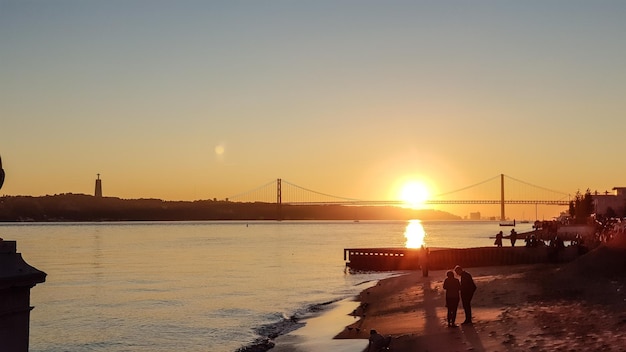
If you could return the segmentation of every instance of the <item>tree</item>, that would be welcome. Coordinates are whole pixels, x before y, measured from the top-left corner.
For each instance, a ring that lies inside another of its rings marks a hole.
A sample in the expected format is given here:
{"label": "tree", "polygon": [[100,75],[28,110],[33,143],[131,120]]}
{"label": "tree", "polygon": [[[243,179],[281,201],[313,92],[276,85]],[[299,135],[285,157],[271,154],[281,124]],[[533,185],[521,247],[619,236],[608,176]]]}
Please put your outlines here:
{"label": "tree", "polygon": [[588,188],[584,195],[577,191],[574,201],[570,201],[569,214],[574,218],[574,222],[578,224],[583,224],[587,223],[588,218],[595,212],[595,208],[593,198],[590,190]]}

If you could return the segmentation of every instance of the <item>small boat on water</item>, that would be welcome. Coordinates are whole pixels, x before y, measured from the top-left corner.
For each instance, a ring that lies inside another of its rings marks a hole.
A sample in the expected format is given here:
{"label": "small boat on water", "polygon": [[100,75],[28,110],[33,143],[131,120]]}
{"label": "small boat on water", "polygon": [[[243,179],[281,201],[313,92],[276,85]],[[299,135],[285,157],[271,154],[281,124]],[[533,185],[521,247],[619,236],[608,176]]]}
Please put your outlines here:
{"label": "small boat on water", "polygon": [[510,226],[514,227],[516,225],[516,221],[514,219],[511,223],[511,221],[502,221],[498,224],[501,226]]}

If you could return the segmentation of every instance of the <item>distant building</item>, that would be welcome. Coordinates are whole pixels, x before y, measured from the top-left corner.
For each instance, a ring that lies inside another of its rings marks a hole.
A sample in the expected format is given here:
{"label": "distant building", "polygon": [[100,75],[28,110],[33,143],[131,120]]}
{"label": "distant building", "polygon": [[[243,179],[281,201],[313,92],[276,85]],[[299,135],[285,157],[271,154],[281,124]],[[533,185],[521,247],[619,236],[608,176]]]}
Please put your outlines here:
{"label": "distant building", "polygon": [[626,215],[626,187],[614,187],[612,193],[608,191],[604,192],[604,194],[601,194],[596,191],[592,196],[595,206],[595,213],[605,215],[610,207],[618,216],[622,216]]}
{"label": "distant building", "polygon": [[471,212],[469,215],[470,220],[481,220],[481,213],[479,212]]}
{"label": "distant building", "polygon": [[102,197],[102,183],[100,178],[100,174],[97,174],[97,178],[95,182],[95,191],[94,195],[95,197],[100,198]]}

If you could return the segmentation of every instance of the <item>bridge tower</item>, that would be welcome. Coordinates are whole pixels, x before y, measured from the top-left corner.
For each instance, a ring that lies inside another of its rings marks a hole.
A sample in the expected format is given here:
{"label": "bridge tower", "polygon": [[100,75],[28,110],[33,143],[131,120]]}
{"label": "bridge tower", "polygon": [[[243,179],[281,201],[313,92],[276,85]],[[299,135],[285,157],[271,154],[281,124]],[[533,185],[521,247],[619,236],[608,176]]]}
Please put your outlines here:
{"label": "bridge tower", "polygon": [[277,203],[276,201],[277,207],[277,216],[276,220],[280,221],[282,218],[282,181],[279,177],[277,180]]}
{"label": "bridge tower", "polygon": [[504,174],[501,174],[501,217],[500,221],[504,221],[506,220],[505,215],[505,206],[504,187]]}

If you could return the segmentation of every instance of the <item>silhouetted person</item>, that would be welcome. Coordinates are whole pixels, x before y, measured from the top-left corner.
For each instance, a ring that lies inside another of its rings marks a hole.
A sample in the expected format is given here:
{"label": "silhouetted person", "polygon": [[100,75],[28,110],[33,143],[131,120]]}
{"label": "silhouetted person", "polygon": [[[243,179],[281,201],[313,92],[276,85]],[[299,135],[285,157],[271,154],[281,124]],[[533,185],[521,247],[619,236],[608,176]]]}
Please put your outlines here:
{"label": "silhouetted person", "polygon": [[516,229],[512,229],[509,236],[512,247],[514,247],[517,239],[517,234],[515,230]]}
{"label": "silhouetted person", "polygon": [[467,272],[457,265],[454,269],[455,273],[460,276],[460,291],[461,299],[465,315],[465,321],[461,324],[472,324],[471,301],[476,290],[476,286],[471,275]]}
{"label": "silhouetted person", "polygon": [[557,235],[555,238],[556,247],[558,251],[564,250],[565,246],[563,239]]}
{"label": "silhouetted person", "polygon": [[500,231],[496,234],[496,238],[494,244],[495,245],[498,247],[502,247],[503,243],[502,245],[503,234],[502,231]]}
{"label": "silhouetted person", "polygon": [[447,277],[444,281],[443,285],[443,289],[446,290],[446,295],[447,319],[448,327],[454,327],[458,326],[455,323],[460,297],[460,291],[461,285],[458,279],[454,278],[454,274],[451,270],[446,273]]}
{"label": "silhouetted person", "polygon": [[587,251],[587,249],[584,244],[584,240],[583,237],[579,234],[577,234],[575,239],[576,240],[572,242],[572,245],[575,241],[578,255],[581,255],[586,253]]}
{"label": "silhouetted person", "polygon": [[370,332],[369,342],[367,351],[375,352],[382,351],[388,348],[390,344],[391,340],[391,336],[384,337],[375,330],[373,328]]}

